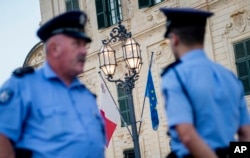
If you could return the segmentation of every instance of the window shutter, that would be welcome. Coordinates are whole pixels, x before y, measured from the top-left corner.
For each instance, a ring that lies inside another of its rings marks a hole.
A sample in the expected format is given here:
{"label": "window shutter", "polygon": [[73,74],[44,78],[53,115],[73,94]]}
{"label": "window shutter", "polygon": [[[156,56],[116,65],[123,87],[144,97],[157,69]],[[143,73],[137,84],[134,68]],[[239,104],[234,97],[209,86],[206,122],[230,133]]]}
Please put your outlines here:
{"label": "window shutter", "polygon": [[120,0],[118,0],[118,4],[117,2],[118,6],[117,10],[118,14],[117,19],[118,17],[121,22],[123,18],[122,17],[121,3]]}
{"label": "window shutter", "polygon": [[152,6],[152,0],[138,0],[139,8],[140,9]]}
{"label": "window shutter", "polygon": [[235,45],[235,51],[236,59],[239,59],[245,57],[244,47],[244,43],[239,43]]}
{"label": "window shutter", "polygon": [[244,77],[248,75],[247,61],[244,61],[237,64],[238,73],[239,77]]}
{"label": "window shutter", "polygon": [[66,9],[67,11],[71,11],[72,9],[71,0],[65,0]]}
{"label": "window shutter", "polygon": [[[127,102],[127,97],[123,97],[118,99],[119,104],[119,108],[121,115],[123,119],[126,123],[127,125],[131,124],[130,119],[129,112],[129,108]],[[125,125],[124,123],[121,119],[122,124],[121,125],[123,128]]]}
{"label": "window shutter", "polygon": [[250,40],[246,41],[246,50],[248,55],[250,55]]}
{"label": "window shutter", "polygon": [[[125,89],[122,87],[118,85],[117,86],[118,98],[119,108],[121,115],[123,119],[126,123],[128,125],[132,124],[131,123],[129,112],[128,101],[127,102],[128,98],[126,92],[125,94]],[[123,121],[121,119],[121,126],[124,127],[125,125]]]}
{"label": "window shutter", "polygon": [[79,5],[78,0],[65,0],[66,10],[69,11],[76,10],[80,10],[79,7]]}
{"label": "window shutter", "polygon": [[234,45],[235,57],[236,61],[236,65],[239,79],[241,80],[244,87],[245,95],[249,95],[250,93],[250,39],[246,39],[248,40],[244,40],[235,44]]}
{"label": "window shutter", "polygon": [[250,92],[250,86],[249,77],[245,77],[247,78],[240,78],[240,79],[242,82],[244,88],[245,94],[249,94]]}
{"label": "window shutter", "polygon": [[134,158],[135,156],[135,154],[134,149],[128,149],[130,150],[126,150],[123,152],[124,158]]}
{"label": "window shutter", "polygon": [[73,10],[79,10],[79,5],[78,0],[73,0],[72,4],[73,2],[72,6],[73,4]]}
{"label": "window shutter", "polygon": [[110,0],[109,3],[110,1],[109,6],[109,13],[110,17],[109,17],[110,19],[109,27],[110,26],[114,24],[118,23],[119,19],[121,22],[122,18],[121,5],[121,4],[120,0]]}
{"label": "window shutter", "polygon": [[95,0],[96,6],[97,19],[98,25],[98,29],[105,28],[107,25],[107,20],[105,12],[106,10],[105,0]]}
{"label": "window shutter", "polygon": [[165,0],[154,0],[155,4],[159,3]]}

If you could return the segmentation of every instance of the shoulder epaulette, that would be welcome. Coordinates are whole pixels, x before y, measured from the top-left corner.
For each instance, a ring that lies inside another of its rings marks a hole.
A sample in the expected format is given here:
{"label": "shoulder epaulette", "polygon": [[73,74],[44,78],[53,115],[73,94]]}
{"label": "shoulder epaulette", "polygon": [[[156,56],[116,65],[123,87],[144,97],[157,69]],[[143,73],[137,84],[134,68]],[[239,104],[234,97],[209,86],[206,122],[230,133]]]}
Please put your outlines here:
{"label": "shoulder epaulette", "polygon": [[97,95],[95,93],[91,92],[91,94],[95,97],[93,98],[97,98]]}
{"label": "shoulder epaulette", "polygon": [[172,63],[165,68],[164,69],[162,73],[161,74],[162,77],[167,71],[168,73],[168,69],[169,70],[177,65],[181,62],[180,60],[176,60],[176,61]]}
{"label": "shoulder epaulette", "polygon": [[88,90],[91,96],[92,95],[96,100],[97,96],[97,95],[88,89]]}
{"label": "shoulder epaulette", "polygon": [[17,77],[21,77],[27,74],[32,73],[34,72],[34,68],[30,66],[26,67],[20,67],[16,69],[13,71],[13,75]]}

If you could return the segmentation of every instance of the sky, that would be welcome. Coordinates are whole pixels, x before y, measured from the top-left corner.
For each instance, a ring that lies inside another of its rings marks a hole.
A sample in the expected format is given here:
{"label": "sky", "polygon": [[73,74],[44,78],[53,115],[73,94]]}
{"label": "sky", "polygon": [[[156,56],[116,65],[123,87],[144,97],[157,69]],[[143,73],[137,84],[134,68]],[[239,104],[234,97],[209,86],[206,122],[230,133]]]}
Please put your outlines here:
{"label": "sky", "polygon": [[18,67],[22,66],[27,55],[34,45],[35,45],[40,41],[36,35],[36,32],[39,27],[39,24],[41,20],[39,0],[0,0],[0,85],[2,85],[10,76],[13,70]]}

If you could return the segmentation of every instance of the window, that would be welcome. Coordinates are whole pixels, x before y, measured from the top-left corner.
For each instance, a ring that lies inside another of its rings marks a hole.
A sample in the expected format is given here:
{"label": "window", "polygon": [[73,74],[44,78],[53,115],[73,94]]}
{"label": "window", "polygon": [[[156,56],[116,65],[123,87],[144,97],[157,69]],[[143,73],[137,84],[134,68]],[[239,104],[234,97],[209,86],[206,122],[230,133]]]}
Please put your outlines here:
{"label": "window", "polygon": [[98,29],[100,29],[108,27],[117,23],[118,23],[119,20],[122,20],[121,7],[121,0],[95,0],[96,6],[97,19],[98,25]]}
{"label": "window", "polygon": [[[131,124],[129,112],[128,99],[128,97],[126,93],[124,88],[118,85],[117,88],[118,94],[118,98],[120,113],[123,119],[126,123],[128,125],[130,125]],[[125,125],[123,121],[121,119],[121,126],[124,127]]]}
{"label": "window", "polygon": [[66,11],[79,10],[80,10],[78,0],[65,0],[66,10]]}
{"label": "window", "polygon": [[239,79],[242,81],[244,88],[245,94],[248,95],[250,94],[250,39],[248,39],[234,44],[234,49],[235,55],[237,71]]}
{"label": "window", "polygon": [[140,9],[153,6],[154,5],[163,1],[165,0],[138,0],[139,5],[139,9]]}
{"label": "window", "polygon": [[135,156],[134,149],[128,149],[130,150],[126,150],[122,153],[124,154],[124,158],[135,158]]}

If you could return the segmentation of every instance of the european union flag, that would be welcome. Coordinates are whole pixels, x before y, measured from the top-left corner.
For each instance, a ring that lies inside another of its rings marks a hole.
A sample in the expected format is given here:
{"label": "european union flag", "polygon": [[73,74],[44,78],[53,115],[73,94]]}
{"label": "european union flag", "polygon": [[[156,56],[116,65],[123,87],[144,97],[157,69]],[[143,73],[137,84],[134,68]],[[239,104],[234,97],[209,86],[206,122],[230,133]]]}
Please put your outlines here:
{"label": "european union flag", "polygon": [[158,113],[156,108],[157,102],[156,93],[155,95],[155,90],[152,77],[151,70],[149,70],[148,75],[146,90],[145,96],[149,98],[150,106],[151,118],[153,130],[157,130],[159,125]]}

